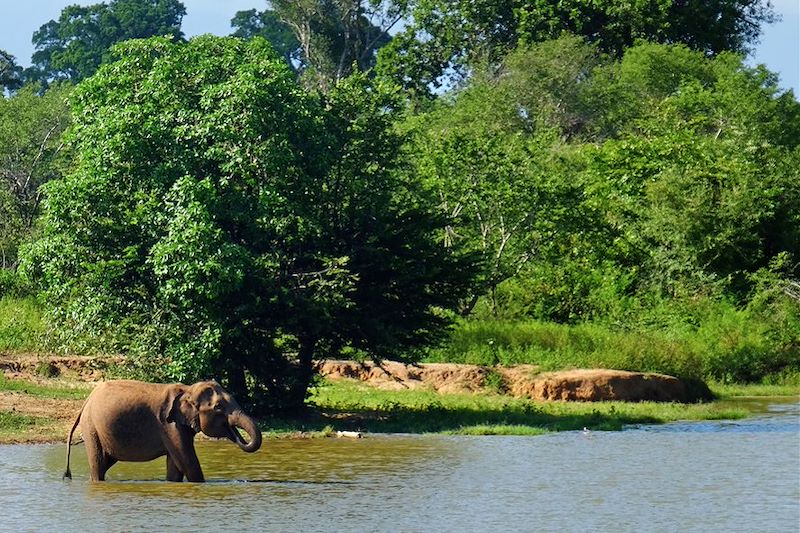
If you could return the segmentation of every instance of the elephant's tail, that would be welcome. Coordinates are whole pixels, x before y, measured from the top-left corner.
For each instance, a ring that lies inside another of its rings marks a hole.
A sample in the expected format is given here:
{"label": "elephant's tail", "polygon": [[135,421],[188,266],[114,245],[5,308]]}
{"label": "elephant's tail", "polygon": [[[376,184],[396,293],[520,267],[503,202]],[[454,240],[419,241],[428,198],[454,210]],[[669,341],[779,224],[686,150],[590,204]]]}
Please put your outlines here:
{"label": "elephant's tail", "polygon": [[75,430],[80,421],[83,412],[83,408],[82,408],[75,421],[69,434],[67,442],[66,469],[61,479],[71,479],[72,477],[69,464],[70,462],[70,454],[72,442],[72,438]]}

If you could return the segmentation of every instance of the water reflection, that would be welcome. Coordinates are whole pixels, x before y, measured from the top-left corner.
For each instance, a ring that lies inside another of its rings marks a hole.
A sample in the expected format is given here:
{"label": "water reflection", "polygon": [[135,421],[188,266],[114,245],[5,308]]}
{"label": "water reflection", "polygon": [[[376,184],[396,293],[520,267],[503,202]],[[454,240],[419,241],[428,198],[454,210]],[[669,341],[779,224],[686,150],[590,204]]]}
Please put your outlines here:
{"label": "water reflection", "polygon": [[34,531],[46,529],[93,531],[147,531],[177,528],[182,530],[373,531],[797,531],[800,518],[800,404],[795,400],[764,404],[762,414],[747,420],[643,426],[620,432],[570,432],[531,437],[372,436],[366,439],[266,440],[260,451],[246,455],[228,442],[197,441],[198,454],[209,482],[204,484],[166,483],[164,459],[145,464],[121,463],[109,470],[109,483],[90,484],[83,446],[74,448],[73,482],[60,480],[64,465],[64,445],[0,446],[0,502],[3,529]]}

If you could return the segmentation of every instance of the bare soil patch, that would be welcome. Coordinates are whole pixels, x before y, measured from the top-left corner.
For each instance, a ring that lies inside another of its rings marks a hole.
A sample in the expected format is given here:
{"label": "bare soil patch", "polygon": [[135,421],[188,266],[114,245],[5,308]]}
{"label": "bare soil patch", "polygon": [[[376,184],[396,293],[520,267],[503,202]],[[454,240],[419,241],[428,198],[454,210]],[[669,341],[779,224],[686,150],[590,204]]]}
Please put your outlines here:
{"label": "bare soil patch", "polygon": [[[8,353],[0,352],[0,369],[5,377],[11,380],[20,380],[50,387],[85,390],[87,395],[95,383],[105,378],[105,371],[119,359],[91,357],[70,357],[31,353]],[[84,400],[48,398],[29,394],[22,391],[0,391],[0,412],[10,413],[34,418],[34,423],[25,430],[11,434],[0,433],[0,443],[39,443],[65,440],[71,426],[81,409]]]}
{"label": "bare soil patch", "polygon": [[39,383],[51,383],[53,378],[59,378],[66,382],[86,382],[93,383],[102,380],[110,367],[123,361],[122,357],[92,357],[56,356],[49,354],[0,352],[0,371],[4,372],[7,377],[22,379]]}
{"label": "bare soil patch", "polygon": [[83,400],[52,399],[29,396],[21,392],[0,392],[0,412],[8,412],[14,414],[36,417],[34,424],[22,432],[8,435],[0,434],[0,443],[41,443],[65,440],[72,424],[80,411]]}
{"label": "bare soil patch", "polygon": [[442,393],[467,393],[485,391],[492,375],[491,383],[510,395],[536,400],[595,401],[643,401],[686,402],[695,401],[696,392],[680,379],[660,374],[632,372],[604,369],[580,369],[543,373],[534,365],[521,365],[509,368],[439,363],[412,365],[386,361],[379,365],[373,362],[327,361],[320,366],[321,374],[331,379],[349,378],[362,381],[378,388],[393,390],[427,388]]}

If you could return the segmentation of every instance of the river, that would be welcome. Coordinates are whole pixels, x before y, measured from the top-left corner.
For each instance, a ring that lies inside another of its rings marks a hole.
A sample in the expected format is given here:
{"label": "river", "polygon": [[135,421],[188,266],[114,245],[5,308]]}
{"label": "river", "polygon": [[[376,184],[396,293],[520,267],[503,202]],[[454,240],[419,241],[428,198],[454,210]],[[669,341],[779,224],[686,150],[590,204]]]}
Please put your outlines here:
{"label": "river", "polygon": [[371,435],[363,439],[266,440],[260,451],[247,455],[228,442],[197,440],[198,451],[208,484],[164,483],[164,459],[142,464],[120,463],[109,470],[107,483],[89,483],[83,445],[73,447],[73,481],[62,480],[65,445],[0,445],[0,528],[4,531],[214,531],[443,531],[492,531],[793,532],[800,532],[800,402],[795,398],[749,401],[757,414],[746,420],[685,423],[632,427],[620,432],[563,432],[534,437]]}

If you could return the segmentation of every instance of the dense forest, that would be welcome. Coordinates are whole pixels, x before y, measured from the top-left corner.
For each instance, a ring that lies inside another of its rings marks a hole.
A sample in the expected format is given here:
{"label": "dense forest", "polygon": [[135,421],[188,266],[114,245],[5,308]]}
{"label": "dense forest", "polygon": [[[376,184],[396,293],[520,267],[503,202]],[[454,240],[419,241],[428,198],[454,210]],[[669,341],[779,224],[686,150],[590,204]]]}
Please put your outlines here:
{"label": "dense forest", "polygon": [[276,0],[233,16],[230,37],[184,37],[180,26],[186,10],[179,0],[113,0],[88,6],[69,6],[33,34],[35,53],[27,70],[0,49],[0,297],[3,305],[36,314],[35,345],[42,349],[125,354],[127,374],[154,380],[189,380],[213,376],[257,409],[299,406],[314,378],[315,361],[326,358],[430,360],[492,364],[535,363],[547,367],[595,365],[725,381],[787,380],[800,374],[800,206],[800,106],[793,92],[780,89],[776,74],[744,63],[763,26],[776,19],[771,4],[758,0],[583,2],[420,0]]}

